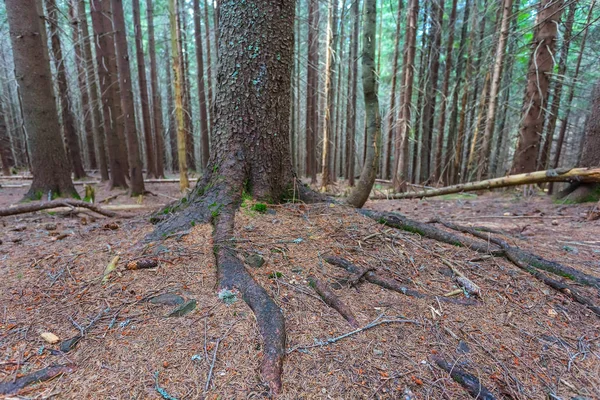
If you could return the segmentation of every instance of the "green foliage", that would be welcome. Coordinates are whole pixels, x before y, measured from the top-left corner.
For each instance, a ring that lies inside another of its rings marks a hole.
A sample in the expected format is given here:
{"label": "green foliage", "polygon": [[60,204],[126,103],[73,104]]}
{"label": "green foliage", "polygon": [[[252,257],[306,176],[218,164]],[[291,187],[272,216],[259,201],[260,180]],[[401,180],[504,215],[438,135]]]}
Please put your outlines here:
{"label": "green foliage", "polygon": [[261,213],[265,213],[267,210],[267,205],[263,203],[256,203],[250,208],[254,211]]}
{"label": "green foliage", "polygon": [[268,277],[270,279],[275,279],[282,278],[283,276],[283,274],[281,272],[277,271],[269,274]]}

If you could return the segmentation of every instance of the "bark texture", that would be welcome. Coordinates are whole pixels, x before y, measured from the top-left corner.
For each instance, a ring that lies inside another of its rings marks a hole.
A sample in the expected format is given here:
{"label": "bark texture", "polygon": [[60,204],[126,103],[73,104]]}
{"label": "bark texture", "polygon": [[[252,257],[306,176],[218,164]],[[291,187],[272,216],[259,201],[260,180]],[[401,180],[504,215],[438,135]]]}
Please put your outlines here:
{"label": "bark texture", "polygon": [[[199,0],[194,0],[193,6],[194,8],[194,23],[195,33],[196,53],[198,88],[199,114],[199,127],[201,139],[201,165],[204,170],[208,164],[209,154],[209,145],[208,120],[206,102],[204,74],[204,66],[202,42],[201,27],[201,21]],[[208,36],[208,31],[206,33]]]}
{"label": "bark texture", "polygon": [[52,79],[46,42],[45,26],[40,2],[34,0],[9,0],[5,2],[14,61],[16,77],[20,90],[22,113],[27,116],[23,122],[28,135],[28,143],[33,180],[30,188],[25,197],[31,199],[37,199],[47,196],[71,197],[77,195],[73,185],[69,166],[61,138],[56,105],[52,85]]}

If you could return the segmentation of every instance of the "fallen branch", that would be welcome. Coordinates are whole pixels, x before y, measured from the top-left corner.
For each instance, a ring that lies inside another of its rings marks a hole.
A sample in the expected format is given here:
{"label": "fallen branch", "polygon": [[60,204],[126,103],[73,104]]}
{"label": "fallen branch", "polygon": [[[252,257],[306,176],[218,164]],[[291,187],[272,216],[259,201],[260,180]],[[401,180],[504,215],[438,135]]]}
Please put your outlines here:
{"label": "fallen branch", "polygon": [[104,216],[111,217],[118,217],[117,213],[104,209],[96,205],[79,200],[71,199],[59,199],[40,203],[29,203],[21,204],[11,207],[0,209],[0,217],[28,213],[55,208],[68,207],[72,208],[74,207],[85,208]]}
{"label": "fallen branch", "polygon": [[323,341],[315,340],[314,344],[301,346],[303,345],[296,346],[288,350],[287,355],[295,351],[299,351],[317,347],[323,347],[337,342],[355,334],[368,330],[383,324],[398,323],[408,323],[419,324],[419,322],[414,320],[404,319],[383,319],[382,321],[383,314],[381,314],[373,321],[363,327],[336,337],[330,338]]}
{"label": "fallen branch", "polygon": [[9,395],[17,392],[27,386],[32,384],[49,380],[55,378],[55,377],[65,373],[70,373],[74,371],[74,366],[70,365],[53,365],[16,379],[14,382],[10,382],[0,383],[0,394]]}
{"label": "fallen branch", "polygon": [[310,285],[317,293],[323,300],[326,304],[338,312],[343,318],[347,320],[350,325],[355,328],[359,326],[355,316],[345,303],[343,303],[335,293],[324,283],[311,276],[308,278]]}
{"label": "fallen branch", "polygon": [[[433,297],[426,294],[404,287],[395,281],[381,276],[370,270],[365,270],[364,268],[357,266],[342,258],[330,256],[326,256],[322,258],[328,263],[342,268],[354,275],[360,277],[362,277],[369,282],[384,288],[390,290],[409,296],[424,299]],[[456,299],[445,297],[436,296],[437,299],[444,302],[465,305],[474,305],[478,303],[469,299]]]}
{"label": "fallen branch", "polygon": [[437,366],[449,373],[453,380],[457,382],[467,390],[472,397],[479,400],[495,400],[494,396],[488,389],[483,386],[478,378],[466,372],[455,365],[451,365],[442,358],[433,356],[433,359]]}
{"label": "fallen branch", "polygon": [[490,179],[476,182],[472,182],[430,190],[426,189],[422,191],[416,192],[400,193],[371,197],[377,199],[408,199],[415,198],[430,197],[469,191],[484,190],[514,186],[532,184],[551,182],[600,182],[600,168],[566,168],[551,170],[539,171],[523,174],[511,175],[499,178]]}

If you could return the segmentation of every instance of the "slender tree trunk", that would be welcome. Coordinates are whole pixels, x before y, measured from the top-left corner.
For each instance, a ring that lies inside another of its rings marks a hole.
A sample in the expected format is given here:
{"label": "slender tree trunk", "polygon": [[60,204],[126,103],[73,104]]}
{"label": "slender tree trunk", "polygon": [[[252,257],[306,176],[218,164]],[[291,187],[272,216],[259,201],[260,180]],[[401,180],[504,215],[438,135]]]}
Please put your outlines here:
{"label": "slender tree trunk", "polygon": [[482,140],[482,148],[479,157],[478,180],[484,179],[490,176],[488,167],[494,130],[496,119],[497,99],[501,81],[503,64],[504,64],[506,46],[508,37],[513,4],[513,0],[504,0],[502,5],[503,9],[502,19],[499,38],[496,52],[489,96],[487,115],[485,123],[485,128]]}
{"label": "slender tree trunk", "polygon": [[7,130],[6,117],[5,113],[4,113],[2,104],[0,101],[0,157],[2,164],[2,172],[5,177],[11,175],[10,170],[14,165],[14,161],[13,156],[11,150],[11,143],[9,135]]}
{"label": "slender tree trunk", "polygon": [[113,26],[115,34],[115,40],[122,108],[125,125],[125,132],[127,140],[130,182],[130,195],[135,196],[142,195],[145,191],[141,160],[140,159],[138,138],[135,119],[135,108],[133,98],[133,91],[131,81],[131,75],[123,10],[121,0],[111,0],[113,15]]}
{"label": "slender tree trunk", "polygon": [[96,54],[103,109],[104,123],[104,130],[106,137],[110,170],[110,188],[120,187],[127,188],[125,173],[127,169],[124,147],[126,143],[120,138],[125,135],[120,133],[124,130],[123,124],[117,117],[122,115],[119,88],[117,67],[114,53],[115,49],[112,22],[112,15],[109,0],[92,0],[91,11],[94,34],[94,42],[96,46]]}
{"label": "slender tree trunk", "polygon": [[527,77],[527,85],[523,107],[523,116],[513,163],[512,174],[524,173],[534,171],[537,165],[538,150],[544,122],[544,110],[547,106],[547,95],[549,83],[549,76],[553,68],[553,56],[557,31],[557,27],[562,9],[563,0],[541,0],[538,22],[535,29],[531,55]]}
{"label": "slender tree trunk", "polygon": [[195,146],[193,120],[191,104],[191,87],[189,79],[189,62],[187,44],[188,44],[187,35],[187,7],[185,1],[179,1],[179,7],[177,15],[179,27],[178,45],[181,59],[182,85],[184,120],[186,143],[186,156],[188,170],[196,171],[196,165]]}
{"label": "slender tree trunk", "polygon": [[[457,9],[457,0],[452,0],[452,7],[449,20],[449,28],[448,41],[446,49],[445,62],[445,71],[441,94],[441,101],[439,111],[440,116],[438,120],[438,135],[436,141],[436,148],[433,174],[432,181],[437,182],[441,179],[442,169],[443,143],[446,120],[446,106],[449,89],[450,77],[452,70],[452,58],[454,42],[454,37]],[[470,1],[467,0],[467,9],[470,5]]]}
{"label": "slender tree trunk", "polygon": [[170,147],[171,163],[171,171],[173,172],[178,171],[178,160],[177,137],[177,129],[176,114],[174,96],[174,82],[172,78],[172,66],[169,60],[171,59],[172,49],[171,50],[168,39],[166,42],[167,51],[166,52],[168,56],[165,61],[166,67],[167,95],[167,106],[169,118],[169,123],[168,134]]}
{"label": "slender tree trunk", "polygon": [[[211,50],[210,29],[208,9],[207,0],[204,0],[203,9],[204,7],[204,22],[206,30],[205,40],[207,61],[206,66],[207,80],[208,98],[207,102],[208,106],[207,108],[209,117],[210,129],[212,129],[214,122],[214,107],[213,86],[214,84],[212,76],[212,63]],[[215,47],[218,53],[218,19],[216,9],[214,11],[214,31],[216,43],[215,42]],[[218,0],[217,1],[217,7],[218,5]]]}
{"label": "slender tree trunk", "polygon": [[53,56],[56,72],[56,78],[59,95],[58,97],[61,113],[62,125],[72,170],[76,179],[80,179],[86,176],[81,155],[79,144],[79,139],[76,131],[74,117],[71,108],[71,102],[69,98],[69,93],[65,68],[65,61],[63,58],[58,25],[58,12],[55,0],[46,0],[46,5],[50,29],[51,39],[51,49]]}
{"label": "slender tree trunk", "polygon": [[152,127],[150,111],[148,91],[142,34],[139,0],[132,0],[132,8],[135,31],[135,43],[140,94],[142,113],[144,134],[146,153],[146,159],[147,177],[152,178],[157,176],[156,170],[155,151],[153,142]]}
{"label": "slender tree trunk", "polygon": [[538,170],[547,168],[559,111],[561,101],[563,85],[563,80],[566,74],[567,67],[567,63],[572,31],[577,3],[573,1],[569,7],[566,19],[558,70],[553,92],[553,99],[548,119],[545,138],[538,162]]}
{"label": "slender tree trunk", "polygon": [[[208,164],[209,158],[209,144],[208,121],[206,103],[205,85],[204,78],[204,67],[201,28],[200,11],[199,0],[194,0],[193,4],[194,10],[195,41],[196,45],[197,78],[199,109],[199,127],[201,135],[202,158],[201,161],[202,169],[204,170]],[[209,36],[208,25],[206,35]]]}
{"label": "slender tree trunk", "polygon": [[351,48],[350,55],[349,78],[347,114],[346,141],[346,177],[350,186],[354,186],[355,161],[356,159],[355,153],[356,119],[357,93],[358,65],[358,49],[359,25],[359,1],[357,0],[352,2],[352,18],[353,24],[352,37],[350,43]]}
{"label": "slender tree trunk", "polygon": [[[95,139],[97,135],[92,116],[92,110],[94,105],[90,103],[90,99],[88,90],[87,73],[85,70],[87,63],[83,53],[83,48],[82,41],[86,38],[82,38],[80,32],[80,23],[78,15],[78,0],[69,0],[69,16],[71,25],[73,44],[75,52],[75,63],[79,89],[80,93],[80,98],[85,138],[86,136],[86,151],[89,168],[94,170],[98,168],[96,157],[95,144]],[[85,12],[83,16],[85,19]]]}
{"label": "slender tree trunk", "polygon": [[155,155],[156,161],[156,175],[159,177],[164,177],[164,159],[165,155],[164,146],[164,138],[163,133],[164,129],[163,120],[161,98],[158,82],[158,68],[156,58],[156,49],[154,29],[153,3],[152,0],[146,0],[148,35],[148,42],[150,61],[150,71],[152,99],[152,106],[155,147],[156,151]]}
{"label": "slender tree trunk", "polygon": [[368,199],[376,177],[380,148],[381,123],[379,111],[379,105],[377,91],[375,57],[376,35],[376,25],[377,15],[376,0],[365,0],[365,14],[363,32],[362,69],[363,73],[362,77],[366,116],[366,128],[367,132],[365,139],[368,143],[367,153],[364,165],[359,180],[357,184],[348,197],[347,202],[354,207],[362,207]]}
{"label": "slender tree trunk", "polygon": [[404,57],[406,61],[402,75],[404,84],[403,97],[399,127],[396,138],[396,160],[395,173],[393,178],[395,191],[399,192],[405,189],[408,176],[409,154],[408,150],[411,113],[412,96],[414,72],[414,62],[416,47],[415,43],[416,41],[417,21],[419,5],[418,0],[410,0],[408,12],[405,53]]}
{"label": "slender tree trunk", "polygon": [[54,98],[43,14],[40,3],[35,0],[5,0],[5,6],[13,55],[16,79],[20,89],[22,113],[28,117],[23,120],[28,136],[33,181],[25,197],[29,199],[38,199],[50,197],[77,197],[71,178],[70,170],[60,135],[58,115]]}
{"label": "slender tree trunk", "polygon": [[307,89],[306,94],[307,98],[306,113],[306,169],[307,175],[311,177],[311,182],[315,184],[317,169],[316,152],[318,121],[317,123],[318,93],[318,5],[317,0],[309,0],[308,31],[308,54],[307,77]]}
{"label": "slender tree trunk", "polygon": [[98,155],[97,159],[102,181],[109,181],[108,162],[108,158],[106,152],[106,143],[104,123],[102,117],[102,101],[98,94],[98,87],[91,47],[91,36],[89,32],[86,9],[84,0],[73,0],[77,2],[77,11],[78,19],[81,29],[83,53],[85,62],[84,67],[88,84],[90,104],[89,111],[91,116],[96,154]]}
{"label": "slender tree trunk", "polygon": [[180,41],[180,30],[176,13],[178,9],[177,4],[177,0],[169,0],[170,29],[171,33],[171,51],[173,68],[173,72],[175,79],[174,89],[175,105],[175,110],[177,137],[177,145],[178,165],[180,177],[180,189],[182,192],[189,187],[187,173],[186,148],[186,138],[184,117],[182,84],[183,78],[181,60],[180,48],[178,44]]}
{"label": "slender tree trunk", "polygon": [[476,160],[479,159],[478,154],[482,152],[483,150],[482,138],[479,136],[483,126],[484,111],[487,103],[487,97],[490,79],[489,71],[485,77],[480,102],[477,114],[473,136],[471,142],[468,160],[467,163],[467,181],[471,180],[471,177],[477,172],[481,166],[476,164]]}

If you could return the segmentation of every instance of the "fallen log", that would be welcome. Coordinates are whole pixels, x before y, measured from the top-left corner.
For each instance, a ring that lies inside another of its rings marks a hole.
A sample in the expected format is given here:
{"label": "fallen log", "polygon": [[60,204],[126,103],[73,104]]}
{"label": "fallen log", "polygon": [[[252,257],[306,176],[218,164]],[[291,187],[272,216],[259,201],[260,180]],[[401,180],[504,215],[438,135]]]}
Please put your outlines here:
{"label": "fallen log", "polygon": [[323,300],[326,304],[338,312],[352,327],[357,328],[359,325],[354,315],[347,305],[341,301],[337,295],[324,283],[312,276],[308,278],[308,280],[310,285],[317,293]]}
{"label": "fallen log", "polygon": [[[322,258],[330,264],[344,269],[355,276],[360,279],[363,277],[368,282],[379,286],[389,290],[393,291],[412,297],[425,299],[434,297],[405,287],[393,280],[381,276],[370,270],[358,266],[340,257],[326,256]],[[456,304],[469,306],[470,305],[477,305],[476,301],[469,299],[456,299],[440,296],[435,296],[439,301]]]}
{"label": "fallen log", "polygon": [[487,388],[483,386],[478,378],[470,374],[453,364],[450,364],[440,357],[433,356],[433,359],[437,366],[443,370],[449,373],[453,380],[455,381],[465,388],[472,397],[479,400],[495,400],[494,396]]}
{"label": "fallen log", "polygon": [[55,377],[65,373],[73,372],[74,367],[70,365],[52,365],[19,378],[12,382],[0,383],[0,394],[7,395],[14,394],[25,387],[32,384],[52,379]]}
{"label": "fallen log", "polygon": [[76,207],[88,209],[98,214],[110,217],[115,217],[119,214],[100,207],[94,204],[85,202],[80,200],[70,199],[58,199],[52,201],[37,203],[25,203],[6,208],[0,208],[0,217],[15,215],[56,208],[67,207]]}
{"label": "fallen log", "polygon": [[513,175],[480,181],[461,184],[429,190],[427,189],[417,192],[398,193],[387,195],[379,195],[370,198],[372,199],[408,199],[430,197],[463,192],[492,189],[522,185],[534,184],[550,182],[600,182],[600,168],[564,168]]}

